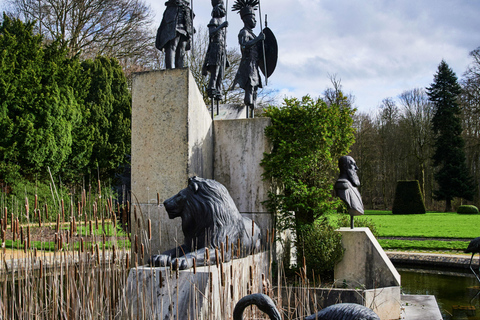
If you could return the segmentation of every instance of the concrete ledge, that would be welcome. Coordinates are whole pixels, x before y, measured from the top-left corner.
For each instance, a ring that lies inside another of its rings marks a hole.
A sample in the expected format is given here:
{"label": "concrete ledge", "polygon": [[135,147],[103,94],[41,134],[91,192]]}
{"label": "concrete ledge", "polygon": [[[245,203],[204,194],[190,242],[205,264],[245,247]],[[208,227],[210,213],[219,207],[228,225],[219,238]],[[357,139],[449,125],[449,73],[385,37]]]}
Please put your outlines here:
{"label": "concrete ledge", "polygon": [[338,283],[344,283],[349,287],[353,288],[362,286],[366,289],[372,289],[385,287],[400,286],[401,284],[400,275],[397,271],[376,239],[368,228],[341,228],[337,231],[342,234],[342,244],[345,249],[345,253],[343,258],[335,267],[334,274],[335,278]]}
{"label": "concrete ledge", "polygon": [[[406,252],[387,252],[387,255],[391,261],[395,264],[418,265],[426,266],[443,267],[455,268],[468,269],[470,261],[471,255],[459,254],[442,254],[428,253]],[[480,266],[479,259],[475,257],[472,262],[472,266],[477,270]]]}
{"label": "concrete ledge", "polygon": [[402,312],[401,319],[410,320],[415,320],[419,319],[426,320],[442,320],[443,318],[434,295],[402,295]]}
{"label": "concrete ledge", "polygon": [[401,282],[399,274],[376,239],[368,228],[342,228],[338,230],[342,235],[342,244],[345,249],[344,258],[335,266],[334,275],[337,284],[346,286],[349,288],[363,288],[364,305],[371,308],[378,314],[381,319],[398,319],[400,316],[400,288]]}
{"label": "concrete ledge", "polygon": [[115,319],[136,319],[139,314],[141,319],[227,319],[231,318],[236,301],[248,294],[263,291],[262,275],[268,275],[270,268],[270,252],[263,252],[254,255],[224,263],[218,266],[206,266],[196,268],[196,274],[193,268],[177,272],[167,268],[154,268],[146,266],[131,269],[128,276],[126,292],[120,303],[121,314]]}

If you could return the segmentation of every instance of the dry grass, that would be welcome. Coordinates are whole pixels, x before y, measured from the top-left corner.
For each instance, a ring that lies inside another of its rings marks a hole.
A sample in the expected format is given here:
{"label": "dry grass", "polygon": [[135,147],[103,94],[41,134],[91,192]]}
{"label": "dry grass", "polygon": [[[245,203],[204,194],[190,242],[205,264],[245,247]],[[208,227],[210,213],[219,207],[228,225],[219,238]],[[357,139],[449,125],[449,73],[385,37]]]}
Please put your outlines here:
{"label": "dry grass", "polygon": [[[138,261],[143,261],[144,252],[131,250],[121,242],[131,237],[116,225],[118,220],[128,227],[129,204],[119,205],[110,198],[105,199],[99,195],[87,197],[83,191],[79,201],[71,201],[70,214],[67,220],[63,202],[59,204],[55,222],[48,223],[41,221],[43,208],[35,203],[30,210],[28,197],[25,201],[25,208],[16,212],[2,211],[0,223],[2,234],[0,254],[0,319],[37,319],[41,320],[72,319],[154,319],[152,301],[145,298],[150,291],[134,294],[136,301],[132,301],[132,283],[126,283],[129,273],[139,271]],[[191,319],[216,319],[214,310],[220,310],[223,319],[232,319],[233,308],[237,300],[249,293],[264,292],[271,296],[283,312],[285,319],[296,319],[314,312],[309,306],[317,299],[306,277],[306,266],[293,281],[298,284],[295,289],[286,278],[280,265],[276,283],[272,285],[272,251],[266,251],[270,262],[267,268],[260,268],[261,263],[256,262],[253,257],[245,259],[248,263],[234,272],[230,262],[220,263],[216,266],[208,267],[209,272],[217,272],[217,294],[194,287],[196,293],[193,308],[199,312],[191,312]],[[245,319],[264,319],[265,315],[254,307],[246,310]],[[164,273],[162,279],[174,285],[178,278],[178,272]],[[35,237],[52,245],[33,246],[32,242]],[[26,215],[27,224],[20,225],[18,215]],[[173,302],[178,295],[175,291],[167,291],[170,298]],[[266,243],[271,245],[273,231],[269,230]],[[149,248],[149,240],[145,238],[146,243],[141,243],[136,247]],[[42,226],[36,235],[33,231],[33,226]],[[153,268],[146,268],[151,272],[155,272]],[[108,228],[110,218],[112,228]],[[199,296],[203,301],[201,306]]]}

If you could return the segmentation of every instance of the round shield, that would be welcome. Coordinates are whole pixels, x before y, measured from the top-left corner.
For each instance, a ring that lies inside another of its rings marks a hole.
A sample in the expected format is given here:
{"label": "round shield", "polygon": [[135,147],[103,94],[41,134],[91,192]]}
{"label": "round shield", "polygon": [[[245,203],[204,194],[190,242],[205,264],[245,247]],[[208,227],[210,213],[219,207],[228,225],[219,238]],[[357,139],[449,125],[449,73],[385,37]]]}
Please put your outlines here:
{"label": "round shield", "polygon": [[276,39],[273,33],[270,28],[267,27],[262,30],[265,36],[265,40],[257,43],[258,47],[258,52],[260,53],[259,58],[258,64],[261,71],[267,78],[273,73],[276,67],[278,56],[278,47]]}

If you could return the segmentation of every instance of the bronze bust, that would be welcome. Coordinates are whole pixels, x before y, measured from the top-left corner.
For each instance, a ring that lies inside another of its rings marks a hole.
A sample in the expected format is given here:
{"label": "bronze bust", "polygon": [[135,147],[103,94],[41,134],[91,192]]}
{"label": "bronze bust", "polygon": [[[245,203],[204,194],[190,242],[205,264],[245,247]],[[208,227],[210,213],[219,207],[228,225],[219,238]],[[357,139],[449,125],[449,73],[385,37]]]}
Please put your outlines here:
{"label": "bronze bust", "polygon": [[363,202],[362,201],[361,196],[357,188],[360,186],[360,182],[357,173],[358,168],[354,159],[349,156],[341,156],[338,161],[338,165],[340,170],[340,174],[334,186],[335,191],[337,196],[347,205],[348,211],[351,217],[351,227],[353,230],[353,217],[364,214]]}

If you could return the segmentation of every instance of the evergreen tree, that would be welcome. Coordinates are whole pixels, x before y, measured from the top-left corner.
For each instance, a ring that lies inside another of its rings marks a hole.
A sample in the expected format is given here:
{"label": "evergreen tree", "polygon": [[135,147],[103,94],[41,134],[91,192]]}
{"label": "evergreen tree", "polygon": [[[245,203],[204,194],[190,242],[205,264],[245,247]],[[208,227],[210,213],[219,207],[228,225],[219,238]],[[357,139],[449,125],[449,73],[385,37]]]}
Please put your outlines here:
{"label": "evergreen tree", "polygon": [[127,84],[127,80],[117,59],[104,57],[98,57],[94,60],[87,60],[82,63],[83,70],[89,77],[91,82],[84,101],[84,106],[86,110],[87,116],[85,123],[91,135],[90,145],[91,147],[89,164],[87,170],[95,174],[99,169],[99,173],[102,178],[111,177],[119,167],[119,165],[126,163],[126,155],[130,154],[131,140],[131,95]]}
{"label": "evergreen tree", "polygon": [[[51,169],[52,173],[58,172],[71,152],[72,138],[72,130],[80,119],[79,105],[76,101],[74,92],[71,87],[67,85],[68,79],[75,78],[75,60],[67,61],[66,56],[66,48],[61,46],[54,42],[44,48],[42,44],[42,36],[33,34],[34,23],[24,23],[17,19],[12,19],[4,15],[0,30],[0,179],[9,183],[21,176],[33,178],[39,174],[48,175],[47,166]],[[76,62],[77,70],[80,65]]]}
{"label": "evergreen tree", "polygon": [[131,96],[127,86],[127,80],[117,59],[101,57],[80,63],[77,57],[69,57],[68,48],[57,40],[45,45],[41,35],[34,35],[34,22],[25,23],[4,15],[0,29],[0,182],[11,184],[22,178],[32,181],[48,178],[48,167],[53,174],[60,173],[63,180],[68,182],[74,180],[89,172],[95,176],[99,168],[101,178],[110,177],[120,165],[125,164],[125,158],[130,152],[130,140]]}
{"label": "evergreen tree", "polygon": [[435,137],[434,143],[435,151],[433,156],[434,166],[438,168],[435,174],[435,179],[438,184],[438,190],[433,191],[437,200],[446,200],[446,206],[445,211],[448,212],[452,211],[451,202],[454,197],[460,197],[472,201],[475,188],[467,168],[465,160],[464,145],[464,141],[461,135],[462,131],[461,123],[459,118],[460,112],[458,101],[458,96],[461,92],[461,88],[457,81],[456,75],[449,67],[446,62],[442,60],[434,77],[434,82],[426,89],[430,100],[434,104],[435,113],[432,119],[432,127]]}

